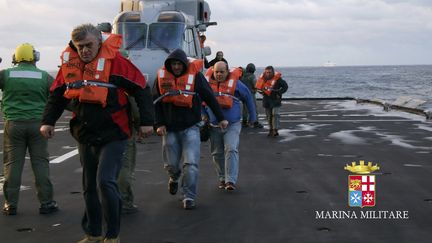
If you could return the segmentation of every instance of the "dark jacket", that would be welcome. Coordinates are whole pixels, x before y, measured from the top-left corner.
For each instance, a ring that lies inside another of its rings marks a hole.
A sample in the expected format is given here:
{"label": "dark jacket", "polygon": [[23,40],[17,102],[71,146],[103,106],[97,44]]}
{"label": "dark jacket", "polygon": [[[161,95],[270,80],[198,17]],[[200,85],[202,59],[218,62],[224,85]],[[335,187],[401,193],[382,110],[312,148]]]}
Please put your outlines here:
{"label": "dark jacket", "polygon": [[[167,131],[180,131],[188,128],[196,124],[201,121],[201,111],[202,101],[205,101],[208,106],[209,106],[216,116],[218,121],[225,120],[221,109],[215,97],[211,88],[202,73],[198,72],[195,77],[195,85],[194,90],[197,94],[192,99],[193,104],[192,108],[176,106],[171,103],[157,102],[155,105],[155,127],[166,126]],[[172,59],[178,60],[182,62],[184,66],[184,72],[187,71],[188,60],[185,53],[181,50],[177,49],[168,56],[165,62],[165,69],[172,74],[171,66],[169,64]],[[159,89],[158,80],[156,79],[154,83],[153,92],[153,100],[157,99],[161,95]]]}
{"label": "dark jacket", "polygon": [[286,92],[288,89],[288,85],[285,80],[281,78],[276,81],[276,82],[273,87],[273,90],[270,95],[271,96],[263,95],[263,107],[265,108],[269,108],[280,107],[281,105],[282,98],[282,94]]}
{"label": "dark jacket", "polygon": [[219,60],[215,58],[212,60],[207,64],[206,64],[205,68],[208,68],[214,66],[218,61],[222,61],[226,63],[228,66],[228,63],[226,59],[222,58],[222,60]]}
{"label": "dark jacket", "polygon": [[66,88],[61,67],[58,73],[56,79],[51,87],[51,92],[43,115],[42,124],[47,125],[54,125],[61,115],[66,107],[69,103],[73,112],[73,117],[70,122],[71,135],[79,142],[83,144],[102,145],[113,141],[127,139],[131,134],[130,124],[128,115],[129,111],[129,104],[125,92],[135,97],[135,100],[138,105],[140,114],[140,126],[153,126],[153,109],[150,88],[145,88],[145,80],[140,71],[128,60],[117,53],[115,57],[112,61],[109,79],[109,82],[117,86],[117,88],[109,88],[106,108],[98,104],[82,103],[75,99],[71,100],[64,97],[63,95]]}
{"label": "dark jacket", "polygon": [[254,73],[252,73],[245,71],[247,72],[244,72],[242,77],[240,78],[242,82],[246,85],[252,94],[255,94],[256,92],[256,87],[255,89],[256,81],[256,77]]}

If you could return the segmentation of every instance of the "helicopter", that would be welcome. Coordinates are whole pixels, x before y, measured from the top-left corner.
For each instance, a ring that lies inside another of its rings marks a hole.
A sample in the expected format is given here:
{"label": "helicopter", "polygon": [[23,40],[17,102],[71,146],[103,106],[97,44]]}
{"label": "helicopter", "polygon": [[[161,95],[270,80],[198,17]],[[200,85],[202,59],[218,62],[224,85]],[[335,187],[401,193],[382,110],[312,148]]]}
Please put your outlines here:
{"label": "helicopter", "polygon": [[113,22],[113,33],[123,35],[122,51],[127,53],[128,59],[137,66],[144,75],[150,86],[153,85],[157,71],[163,64],[168,55],[175,49],[179,48],[186,52],[188,57],[197,59],[199,58],[203,59],[207,56],[211,55],[211,50],[209,46],[204,46],[200,40],[209,25],[217,25],[217,22],[210,22],[210,17],[211,13],[209,5],[205,0],[121,0],[120,12],[115,18]]}

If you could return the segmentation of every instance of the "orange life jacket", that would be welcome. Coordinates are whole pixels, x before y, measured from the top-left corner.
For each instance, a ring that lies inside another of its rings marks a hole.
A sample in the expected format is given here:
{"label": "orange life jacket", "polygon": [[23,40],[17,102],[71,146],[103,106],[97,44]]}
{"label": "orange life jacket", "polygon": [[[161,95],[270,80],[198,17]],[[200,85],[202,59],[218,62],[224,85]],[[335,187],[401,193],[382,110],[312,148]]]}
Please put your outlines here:
{"label": "orange life jacket", "polygon": [[221,107],[227,109],[231,108],[233,104],[233,98],[235,91],[237,82],[241,76],[242,72],[240,68],[234,68],[230,70],[229,74],[228,79],[222,82],[215,81],[213,74],[214,70],[211,66],[207,71],[205,76],[214,92],[217,100]]}
{"label": "orange life jacket", "polygon": [[[109,79],[112,61],[115,57],[121,45],[122,40],[120,35],[112,34],[108,35],[103,35],[103,41],[97,57],[89,63],[82,62],[77,52],[68,46],[61,55],[62,61],[61,69],[66,85],[85,80],[92,80],[104,83],[108,83]],[[80,102],[101,104],[104,108],[106,106],[106,102],[108,91],[108,87],[93,85],[84,85],[77,88],[67,88],[63,95],[69,99],[77,98]]]}
{"label": "orange life jacket", "polygon": [[274,85],[278,79],[280,79],[282,75],[281,74],[280,72],[275,72],[275,73],[272,79],[270,80],[266,80],[265,81],[264,76],[262,73],[256,83],[256,88],[257,90],[261,90],[265,95],[270,96],[271,93]]}
{"label": "orange life jacket", "polygon": [[[202,69],[203,65],[203,59],[191,59],[189,62],[187,71],[181,77],[176,77],[165,69],[165,66],[158,70],[157,76],[158,80],[158,85],[161,96],[168,92],[179,91],[184,91],[193,92],[195,87],[195,77],[198,72]],[[161,102],[168,103],[172,103],[177,106],[184,107],[192,108],[193,104],[193,95],[184,93],[176,93],[178,94],[169,95],[163,98]]]}

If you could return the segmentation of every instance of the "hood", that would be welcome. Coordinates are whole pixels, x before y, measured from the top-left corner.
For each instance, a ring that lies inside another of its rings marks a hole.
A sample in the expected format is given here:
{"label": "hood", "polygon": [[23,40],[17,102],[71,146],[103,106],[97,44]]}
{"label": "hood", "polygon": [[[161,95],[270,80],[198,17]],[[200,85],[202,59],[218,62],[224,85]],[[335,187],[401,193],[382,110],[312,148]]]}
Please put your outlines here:
{"label": "hood", "polygon": [[166,70],[170,72],[171,73],[173,73],[171,67],[171,65],[169,65],[171,60],[177,60],[181,62],[183,64],[184,68],[182,73],[180,76],[187,72],[188,62],[189,64],[189,62],[186,55],[184,51],[180,49],[175,49],[167,58],[164,64]]}
{"label": "hood", "polygon": [[246,67],[246,72],[253,73],[254,73],[256,69],[254,64],[253,63],[249,63]]}

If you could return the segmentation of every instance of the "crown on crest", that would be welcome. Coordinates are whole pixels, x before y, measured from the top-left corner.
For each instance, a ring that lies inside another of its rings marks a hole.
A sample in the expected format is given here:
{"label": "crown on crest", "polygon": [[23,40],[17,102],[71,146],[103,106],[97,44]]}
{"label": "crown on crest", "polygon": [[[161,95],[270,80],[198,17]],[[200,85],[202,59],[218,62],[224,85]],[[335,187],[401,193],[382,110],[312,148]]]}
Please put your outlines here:
{"label": "crown on crest", "polygon": [[378,165],[379,164],[372,165],[372,162],[368,162],[367,166],[364,161],[365,160],[360,160],[358,165],[356,165],[356,162],[352,162],[351,166],[347,164],[344,168],[344,169],[357,174],[368,174],[375,171],[380,169]]}

